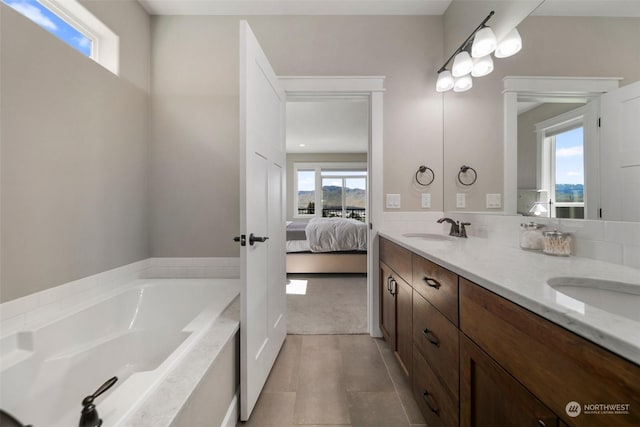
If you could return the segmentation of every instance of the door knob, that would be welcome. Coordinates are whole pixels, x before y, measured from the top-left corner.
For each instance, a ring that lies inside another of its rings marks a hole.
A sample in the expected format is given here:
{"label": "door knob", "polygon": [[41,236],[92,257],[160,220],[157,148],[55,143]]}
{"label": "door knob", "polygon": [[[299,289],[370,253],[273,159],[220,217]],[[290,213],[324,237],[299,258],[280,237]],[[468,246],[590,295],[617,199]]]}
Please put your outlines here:
{"label": "door knob", "polygon": [[253,246],[255,242],[264,242],[270,238],[266,236],[262,237],[253,236],[255,235],[252,232],[249,237],[249,243],[252,247]]}

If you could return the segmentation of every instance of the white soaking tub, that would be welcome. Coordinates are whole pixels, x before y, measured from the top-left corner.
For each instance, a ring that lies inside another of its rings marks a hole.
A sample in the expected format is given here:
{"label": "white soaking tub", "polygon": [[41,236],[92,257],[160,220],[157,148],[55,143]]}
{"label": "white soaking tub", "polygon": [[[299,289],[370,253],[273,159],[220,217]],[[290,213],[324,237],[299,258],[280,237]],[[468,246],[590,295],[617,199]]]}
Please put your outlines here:
{"label": "white soaking tub", "polygon": [[39,427],[65,427],[78,425],[82,399],[91,394],[110,377],[117,376],[119,380],[108,392],[97,398],[95,404],[105,426],[111,427],[119,425],[135,410],[162,380],[172,368],[195,344],[238,295],[238,281],[233,279],[145,279],[134,281],[119,292],[66,313],[55,321],[2,337],[0,367],[0,408],[10,413],[23,423]]}

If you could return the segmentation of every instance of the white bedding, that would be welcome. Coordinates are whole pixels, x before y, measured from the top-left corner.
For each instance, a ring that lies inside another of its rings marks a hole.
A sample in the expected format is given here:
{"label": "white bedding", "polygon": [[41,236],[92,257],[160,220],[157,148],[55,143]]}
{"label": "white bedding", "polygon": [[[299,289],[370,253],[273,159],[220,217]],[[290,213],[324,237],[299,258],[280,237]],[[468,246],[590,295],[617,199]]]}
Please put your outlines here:
{"label": "white bedding", "polygon": [[306,234],[311,252],[361,251],[366,251],[367,247],[367,227],[365,223],[353,219],[331,218],[313,218],[309,222],[306,228]]}

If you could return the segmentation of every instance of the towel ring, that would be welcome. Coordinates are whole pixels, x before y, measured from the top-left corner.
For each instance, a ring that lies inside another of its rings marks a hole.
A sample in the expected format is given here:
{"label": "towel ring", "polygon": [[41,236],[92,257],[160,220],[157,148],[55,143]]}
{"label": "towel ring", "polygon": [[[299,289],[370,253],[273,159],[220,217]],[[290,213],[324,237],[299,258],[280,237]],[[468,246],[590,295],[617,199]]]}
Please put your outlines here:
{"label": "towel ring", "polygon": [[[464,165],[460,167],[460,170],[458,174],[457,179],[459,183],[465,186],[469,186],[473,185],[476,181],[478,176],[477,177],[477,173],[475,169],[469,166]],[[466,174],[470,169],[473,173],[473,180],[470,182],[464,182],[461,176],[466,175]]]}
{"label": "towel ring", "polygon": [[[418,169],[415,175],[416,182],[420,185],[423,186],[428,186],[434,182],[435,176],[434,171],[430,168],[426,166],[422,165],[418,168]],[[427,182],[425,182],[421,181],[420,177],[428,170],[431,175],[431,179]]]}

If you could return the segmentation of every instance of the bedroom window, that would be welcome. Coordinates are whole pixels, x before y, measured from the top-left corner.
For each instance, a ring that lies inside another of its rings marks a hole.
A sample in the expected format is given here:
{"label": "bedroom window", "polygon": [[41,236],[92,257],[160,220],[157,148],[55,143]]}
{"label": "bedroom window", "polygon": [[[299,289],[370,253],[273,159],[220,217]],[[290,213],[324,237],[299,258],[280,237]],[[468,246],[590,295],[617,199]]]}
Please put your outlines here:
{"label": "bedroom window", "polygon": [[298,218],[313,217],[330,217],[349,218],[366,222],[367,192],[367,177],[366,164],[354,163],[339,163],[305,164],[294,164],[294,217]]}
{"label": "bedroom window", "polygon": [[83,55],[92,59],[113,73],[118,74],[119,37],[76,0],[0,0],[0,1],[72,47]]}

